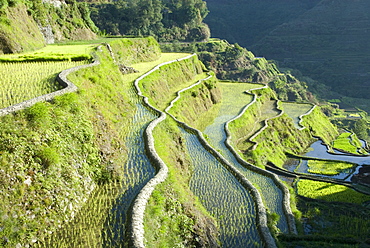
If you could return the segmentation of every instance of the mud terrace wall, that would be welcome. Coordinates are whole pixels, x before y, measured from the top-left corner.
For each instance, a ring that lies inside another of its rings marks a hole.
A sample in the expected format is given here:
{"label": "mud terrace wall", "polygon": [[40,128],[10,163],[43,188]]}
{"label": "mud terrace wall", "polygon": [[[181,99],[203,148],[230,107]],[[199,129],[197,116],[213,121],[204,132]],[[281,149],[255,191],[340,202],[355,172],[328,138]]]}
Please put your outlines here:
{"label": "mud terrace wall", "polygon": [[190,58],[197,55],[193,54],[183,58],[163,63],[158,65],[151,70],[141,76],[135,80],[134,84],[139,96],[143,97],[145,104],[154,111],[160,115],[158,119],[153,120],[147,127],[144,133],[144,137],[146,141],[146,147],[148,155],[151,160],[158,169],[158,173],[145,185],[136,198],[133,204],[132,216],[131,221],[131,230],[132,246],[140,248],[145,247],[144,238],[144,215],[146,206],[149,199],[153,191],[158,184],[164,181],[167,177],[168,173],[168,169],[166,165],[156,152],[154,144],[154,139],[152,133],[157,124],[161,122],[165,119],[167,115],[163,112],[157,109],[150,104],[148,98],[143,95],[139,86],[139,82],[144,78],[153,72],[160,69],[161,66]]}
{"label": "mud terrace wall", "polygon": [[165,109],[166,113],[170,116],[183,127],[190,132],[196,134],[199,140],[203,146],[225,166],[238,180],[246,189],[250,190],[251,193],[256,202],[257,221],[259,224],[258,228],[262,239],[265,243],[266,247],[271,248],[277,247],[274,239],[267,225],[267,213],[260,194],[258,191],[242,173],[232,165],[216,150],[208,144],[201,131],[198,130],[189,126],[185,123],[180,121],[168,112],[173,105],[180,97],[181,92],[189,89],[201,83],[205,80],[209,79],[211,76],[207,77],[207,78],[200,80],[196,83],[192,85],[177,92],[177,97],[171,102],[170,106]]}
{"label": "mud terrace wall", "polygon": [[55,98],[54,97],[62,95],[66,93],[76,92],[78,89],[72,82],[67,79],[67,76],[71,73],[81,69],[90,67],[95,66],[100,64],[100,62],[96,57],[94,61],[94,62],[90,64],[78,66],[65,70],[58,74],[57,79],[56,79],[61,86],[64,87],[63,89],[50,93],[31,99],[11,106],[1,109],[0,110],[0,116],[3,116],[30,107],[39,102],[46,101],[50,101]]}
{"label": "mud terrace wall", "polygon": [[[225,130],[227,138],[226,139],[225,144],[229,150],[233,153],[235,157],[238,161],[240,163],[246,167],[256,172],[266,176],[272,178],[277,187],[279,187],[283,192],[283,200],[284,212],[286,216],[290,233],[297,234],[297,230],[296,228],[294,216],[291,209],[290,204],[290,193],[286,186],[285,186],[275,174],[263,169],[256,166],[247,162],[236,152],[234,148],[230,143],[231,138],[231,134],[228,128],[229,123],[241,117],[250,106],[256,102],[257,98],[256,94],[251,93],[251,91],[261,89],[269,87],[267,85],[260,88],[254,89],[250,91],[246,91],[247,93],[255,95],[253,101],[244,107],[240,114],[231,120],[228,121],[225,125]],[[284,111],[280,111],[282,112],[277,116],[272,118],[276,118],[282,115]],[[268,125],[267,120],[264,126]],[[256,141],[255,144],[254,149],[256,145]],[[253,137],[258,136],[254,135]]]}

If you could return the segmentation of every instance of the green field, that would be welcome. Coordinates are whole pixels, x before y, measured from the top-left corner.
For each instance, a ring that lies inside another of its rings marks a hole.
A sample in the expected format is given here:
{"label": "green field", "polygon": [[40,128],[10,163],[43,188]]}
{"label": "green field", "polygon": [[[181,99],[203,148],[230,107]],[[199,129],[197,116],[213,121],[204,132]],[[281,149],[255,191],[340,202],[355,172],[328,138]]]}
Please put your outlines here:
{"label": "green field", "polygon": [[299,195],[310,198],[322,200],[330,202],[345,202],[350,203],[361,204],[365,202],[370,200],[370,195],[365,195],[358,192],[345,186],[335,184],[331,183],[322,182],[307,180],[300,179],[297,184],[297,191]]}
{"label": "green field", "polygon": [[60,85],[55,82],[57,73],[69,68],[70,68],[87,63],[84,61],[75,62],[67,61],[63,61],[61,62],[34,62],[20,63],[16,62],[10,63],[0,63],[0,82],[1,86],[0,95],[0,108],[4,108],[41,95],[47,94],[60,89]]}
{"label": "green field", "polygon": [[366,154],[366,150],[365,152],[362,148],[362,144],[361,143],[355,134],[349,133],[346,132],[339,135],[336,140],[333,141],[333,148],[337,149],[354,154]]}
{"label": "green field", "polygon": [[353,168],[355,165],[351,163],[333,161],[313,160],[308,160],[308,172],[317,174],[330,175],[336,175],[346,170]]}
{"label": "green field", "polygon": [[41,49],[31,52],[22,53],[16,54],[8,54],[0,56],[0,62],[16,62],[37,61],[75,61],[88,60],[92,58],[91,55],[92,50],[98,45],[96,44],[74,44],[66,45],[60,44],[62,45],[49,45]]}

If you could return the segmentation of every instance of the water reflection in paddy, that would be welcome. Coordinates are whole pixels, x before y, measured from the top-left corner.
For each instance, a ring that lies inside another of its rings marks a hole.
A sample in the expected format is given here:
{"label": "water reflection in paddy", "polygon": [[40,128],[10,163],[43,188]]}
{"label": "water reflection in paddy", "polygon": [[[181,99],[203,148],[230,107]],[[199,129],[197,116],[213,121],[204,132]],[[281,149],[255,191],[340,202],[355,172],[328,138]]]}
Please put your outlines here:
{"label": "water reflection in paddy", "polygon": [[311,145],[310,150],[302,156],[306,157],[338,161],[348,162],[358,164],[353,169],[344,171],[334,176],[322,175],[315,174],[308,172],[308,160],[304,159],[295,159],[291,160],[286,164],[284,166],[285,169],[299,173],[311,174],[317,176],[330,178],[337,179],[341,179],[346,181],[350,181],[352,176],[355,174],[357,174],[360,168],[365,165],[370,165],[370,156],[361,156],[351,155],[343,153],[336,152],[336,154],[332,154],[327,152],[327,147],[321,142],[323,141],[318,140]]}
{"label": "water reflection in paddy", "polygon": [[207,127],[204,132],[208,137],[209,143],[217,150],[234,166],[241,172],[242,172],[249,181],[260,190],[263,201],[265,205],[271,213],[276,213],[280,215],[280,219],[277,225],[281,232],[286,233],[288,232],[288,227],[282,204],[283,198],[283,193],[275,184],[272,179],[259,174],[247,169],[237,161],[235,157],[225,145],[226,134],[224,127],[226,122],[232,119],[239,114],[242,108],[252,101],[253,97],[244,93],[245,90],[261,87],[261,85],[257,85],[242,83],[219,83],[223,91],[223,98],[222,105],[220,109],[218,117],[214,121],[214,123]]}

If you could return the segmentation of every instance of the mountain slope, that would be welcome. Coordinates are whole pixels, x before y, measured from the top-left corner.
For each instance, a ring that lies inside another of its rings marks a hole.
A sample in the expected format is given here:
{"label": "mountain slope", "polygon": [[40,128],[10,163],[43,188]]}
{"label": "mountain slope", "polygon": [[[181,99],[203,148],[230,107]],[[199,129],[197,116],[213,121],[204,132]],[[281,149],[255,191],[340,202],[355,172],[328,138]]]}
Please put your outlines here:
{"label": "mountain slope", "polygon": [[265,37],[251,47],[257,54],[281,61],[281,66],[293,67],[301,70],[303,74],[307,75],[331,87],[333,91],[349,96],[369,99],[370,91],[370,76],[368,73],[370,69],[367,59],[370,54],[370,48],[368,47],[370,19],[369,11],[370,7],[370,2],[362,0],[356,1],[341,1],[337,0],[331,1],[324,0],[319,4],[296,19],[279,26]]}
{"label": "mountain slope", "polygon": [[363,0],[354,1],[324,0],[309,1],[305,0],[298,1],[282,0],[275,1],[267,0],[250,0],[236,1],[208,0],[207,4],[210,12],[204,21],[210,26],[213,36],[227,39],[245,46],[257,56],[261,56],[278,61],[279,67],[288,69],[308,84],[312,92],[325,99],[340,99],[340,106],[344,108],[353,107],[358,107],[369,112],[370,108],[369,99],[370,87],[369,65],[366,60],[370,52],[367,42],[370,38],[368,30],[370,2]]}
{"label": "mountain slope", "polygon": [[53,1],[34,1],[26,0],[16,1],[4,0],[0,7],[0,53],[17,53],[25,51],[34,50],[56,41],[73,40],[87,40],[96,38],[97,29],[90,18],[90,12],[86,4],[73,1],[66,2],[57,0]]}

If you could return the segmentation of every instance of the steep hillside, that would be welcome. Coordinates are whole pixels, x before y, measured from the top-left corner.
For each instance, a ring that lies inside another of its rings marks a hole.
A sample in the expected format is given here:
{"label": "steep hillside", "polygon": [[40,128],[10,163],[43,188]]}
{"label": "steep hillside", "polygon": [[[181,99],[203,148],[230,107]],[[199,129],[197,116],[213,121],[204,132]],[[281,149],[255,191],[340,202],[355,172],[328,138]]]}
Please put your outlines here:
{"label": "steep hillside", "polygon": [[370,52],[368,44],[369,35],[367,31],[370,24],[370,20],[368,13],[370,7],[370,3],[364,0],[356,1],[322,1],[316,6],[297,18],[277,27],[265,37],[251,46],[251,49],[256,53],[280,61],[282,67],[298,68],[304,75],[308,75],[313,78],[331,87],[332,91],[356,98],[362,98],[369,99],[370,91],[370,77],[367,73],[370,69],[366,60]]}
{"label": "steep hillside", "polygon": [[[25,245],[42,239],[49,233],[53,232],[65,222],[70,221],[84,204],[94,189],[99,192],[99,185],[106,183],[105,187],[110,188],[109,196],[101,203],[111,205],[117,195],[116,179],[126,177],[122,165],[127,159],[125,140],[124,134],[135,111],[134,106],[129,102],[127,94],[129,85],[120,83],[123,76],[118,67],[112,60],[109,51],[103,47],[99,57],[101,65],[78,73],[87,73],[80,76],[78,81],[72,76],[73,81],[79,88],[80,92],[63,95],[50,102],[38,103],[31,108],[1,117],[0,146],[0,170],[1,192],[0,215],[4,217],[1,222],[2,244],[7,247],[13,247],[18,243]],[[149,61],[158,58],[159,52],[157,43],[150,39],[134,39],[129,42],[112,41],[112,46],[119,50],[135,49],[139,52],[127,56],[126,60],[133,62]],[[97,217],[101,216],[96,212]]]}
{"label": "steep hillside", "polygon": [[312,93],[307,90],[307,85],[303,82],[298,80],[289,73],[281,73],[274,62],[261,57],[257,57],[251,52],[237,44],[229,44],[226,40],[212,39],[207,42],[181,43],[178,42],[170,44],[167,43],[161,44],[162,51],[173,52],[196,52],[201,60],[209,70],[214,71],[218,79],[227,80],[231,80],[243,82],[248,82],[268,84],[271,88],[275,90],[280,100],[299,101],[306,101],[315,102],[316,100]]}
{"label": "steep hillside", "polygon": [[34,19],[29,16],[27,12],[27,8],[24,4],[19,4],[19,5],[12,7],[7,8],[2,10],[0,26],[0,53],[13,53],[20,52],[26,50],[34,50],[40,48],[46,44],[46,42],[43,37]]}
{"label": "steep hillside", "polygon": [[[158,71],[150,79],[160,79],[166,75],[166,87],[178,87],[175,83],[189,84],[203,68],[200,61],[194,57],[179,61],[186,54],[172,54],[160,55],[158,43],[151,38],[106,39],[110,46],[100,46],[95,52],[100,64],[90,68],[82,69],[67,77],[78,86],[79,91],[58,97],[52,101],[39,103],[25,110],[1,117],[0,146],[0,194],[2,199],[0,206],[1,224],[1,246],[8,247],[31,245],[35,247],[78,246],[85,244],[89,246],[112,246],[117,243],[126,245],[130,242],[128,216],[132,202],[142,188],[155,173],[155,165],[148,160],[142,133],[146,126],[156,115],[145,107],[133,86],[133,80],[158,64],[173,60],[173,64],[165,65],[162,72]],[[201,204],[188,188],[187,182],[191,173],[191,167],[188,163],[189,154],[183,152],[179,130],[172,123],[173,133],[166,126],[159,129],[158,144],[178,142],[171,153],[160,151],[161,156],[170,166],[170,180],[164,184],[160,190],[160,195],[171,194],[169,199],[157,198],[163,205],[163,212],[157,213],[159,207],[155,205],[156,216],[150,216],[151,219],[166,217],[171,210],[168,206],[176,203],[176,211],[171,213],[171,220],[180,226],[160,241],[165,244],[173,239],[178,243],[190,243],[196,245],[204,243],[217,243],[217,230],[214,219],[204,210]],[[141,72],[126,74],[120,69],[122,64],[134,66]],[[173,229],[172,223],[165,223],[161,221],[163,228]],[[188,171],[180,177],[176,171],[184,172],[182,166],[186,165]],[[172,88],[166,96],[171,97]],[[81,233],[81,228],[87,230]]]}
{"label": "steep hillside", "polygon": [[68,40],[86,40],[96,38],[97,29],[90,18],[90,13],[86,4],[73,1],[66,2],[64,1],[36,1],[24,0],[16,1],[4,0],[0,8],[0,53],[15,53],[37,49],[54,42]]}
{"label": "steep hillside", "polygon": [[261,1],[253,0],[237,1],[207,0],[210,13],[204,21],[210,26],[213,36],[226,39],[238,43],[254,52],[257,56],[261,56],[278,61],[279,68],[293,68],[294,74],[309,85],[310,90],[322,98],[329,99],[340,99],[339,103],[343,108],[352,107],[358,107],[370,112],[369,99],[369,67],[366,59],[370,53],[367,45],[369,20],[368,15],[370,4],[367,0],[351,1],[330,0],[300,1],[271,1],[267,0]]}
{"label": "steep hillside", "polygon": [[275,28],[280,25],[291,20],[293,20],[317,4],[321,0],[234,0],[228,1],[226,0],[207,0],[207,6],[210,12],[205,19],[205,21],[209,26],[214,37],[225,39],[233,43],[237,43],[245,47],[249,48]]}

